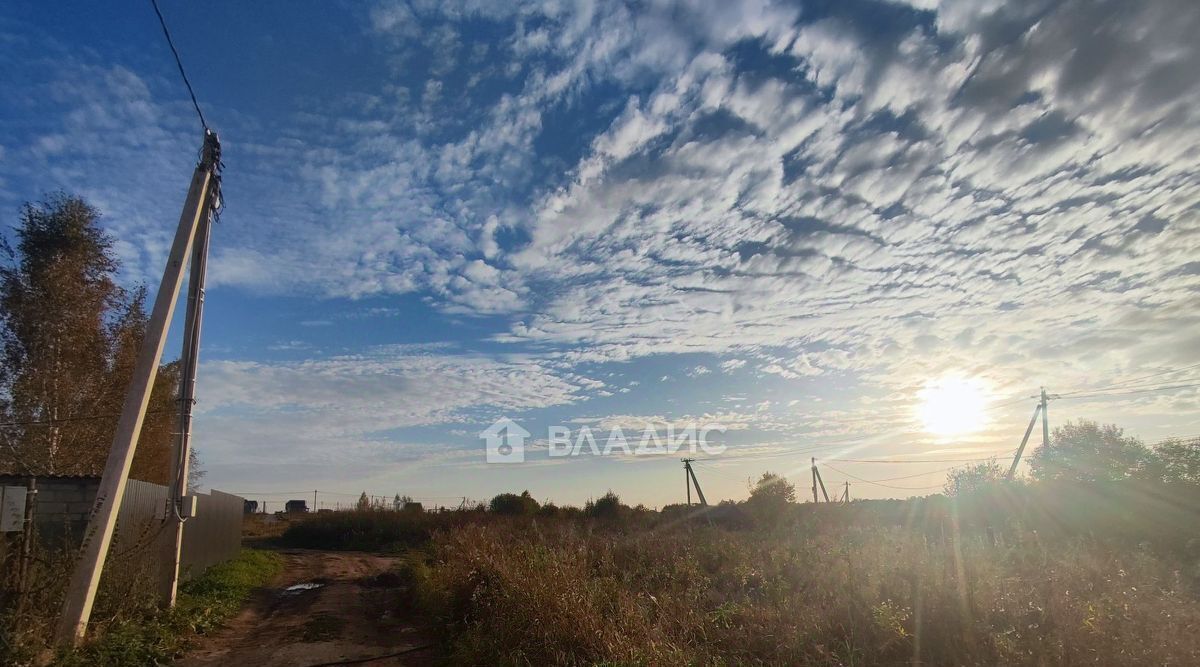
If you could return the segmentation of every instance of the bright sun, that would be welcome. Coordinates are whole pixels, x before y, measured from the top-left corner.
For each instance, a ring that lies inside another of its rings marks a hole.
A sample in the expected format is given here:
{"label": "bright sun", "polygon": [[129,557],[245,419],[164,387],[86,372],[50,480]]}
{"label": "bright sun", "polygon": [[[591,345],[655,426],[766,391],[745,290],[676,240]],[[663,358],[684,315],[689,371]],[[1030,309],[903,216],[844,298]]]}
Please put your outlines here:
{"label": "bright sun", "polygon": [[964,435],[978,431],[986,425],[987,419],[986,405],[987,401],[984,384],[979,380],[951,376],[927,383],[918,394],[920,402],[917,408],[917,414],[927,431],[932,434],[942,436]]}

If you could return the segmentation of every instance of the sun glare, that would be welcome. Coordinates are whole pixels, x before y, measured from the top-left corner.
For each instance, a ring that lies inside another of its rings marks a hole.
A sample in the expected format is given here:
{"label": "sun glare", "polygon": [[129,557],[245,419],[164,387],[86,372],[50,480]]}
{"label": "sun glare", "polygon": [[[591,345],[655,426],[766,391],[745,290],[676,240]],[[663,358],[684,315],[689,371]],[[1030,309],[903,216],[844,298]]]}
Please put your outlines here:
{"label": "sun glare", "polygon": [[980,380],[958,377],[948,377],[929,382],[918,394],[920,402],[917,408],[918,416],[929,433],[941,436],[950,436],[970,434],[981,430],[987,423],[986,392],[983,384]]}

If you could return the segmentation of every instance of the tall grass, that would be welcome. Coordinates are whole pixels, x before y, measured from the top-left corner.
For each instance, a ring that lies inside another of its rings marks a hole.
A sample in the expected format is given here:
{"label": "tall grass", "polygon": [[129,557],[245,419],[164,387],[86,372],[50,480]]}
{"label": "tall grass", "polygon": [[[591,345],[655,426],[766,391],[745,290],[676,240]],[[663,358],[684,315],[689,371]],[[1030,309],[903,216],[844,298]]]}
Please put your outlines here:
{"label": "tall grass", "polygon": [[581,522],[544,521],[464,525],[436,535],[431,545],[408,558],[401,573],[411,582],[416,603],[440,622],[454,662],[468,664],[794,664],[827,665],[924,664],[947,665],[1046,664],[1200,665],[1200,611],[1196,566],[1138,549],[1119,554],[1078,538],[1046,546],[1030,534],[1001,548],[974,538],[929,543],[923,536],[892,529],[871,531],[852,529],[803,536],[792,532],[733,531],[703,526],[638,530],[606,530]]}
{"label": "tall grass", "polygon": [[235,559],[215,566],[196,579],[182,584],[175,608],[165,611],[152,607],[143,608],[140,614],[126,616],[107,625],[98,638],[80,649],[60,654],[55,663],[61,667],[81,667],[95,665],[108,665],[116,667],[166,664],[182,653],[196,635],[211,631],[235,614],[251,591],[265,584],[280,571],[282,564],[277,555],[265,551],[243,550]]}
{"label": "tall grass", "polygon": [[[207,632],[235,613],[251,590],[272,578],[281,569],[281,559],[270,553],[244,549],[236,559],[213,567],[198,578],[182,584],[176,607],[166,612],[159,608],[152,558],[109,558],[89,626],[89,642],[82,649],[54,655],[53,664],[68,667],[90,665],[135,666],[165,664],[182,651],[194,634]],[[38,551],[29,600],[18,619],[11,604],[0,617],[0,665],[42,665],[53,650],[51,642],[65,587],[74,559],[74,550]]]}

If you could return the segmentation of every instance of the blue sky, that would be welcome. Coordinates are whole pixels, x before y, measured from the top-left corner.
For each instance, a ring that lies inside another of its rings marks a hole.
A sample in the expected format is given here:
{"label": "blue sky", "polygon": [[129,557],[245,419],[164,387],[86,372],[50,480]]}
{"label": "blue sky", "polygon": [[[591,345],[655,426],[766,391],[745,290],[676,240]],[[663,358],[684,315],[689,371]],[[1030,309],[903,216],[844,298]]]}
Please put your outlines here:
{"label": "blue sky", "polygon": [[[830,486],[850,478],[855,497],[905,496],[940,484],[949,460],[1006,454],[1016,447],[1039,385],[1066,393],[1150,375],[1184,384],[1200,361],[1199,280],[1200,11],[1190,2],[747,2],[588,2],[162,3],[205,113],[224,141],[226,210],[214,232],[196,436],[211,487],[276,501],[318,488],[333,503],[359,493],[406,493],[434,504],[527,488],[537,496],[576,504],[611,488],[630,501],[658,505],[683,499],[677,456],[550,459],[538,448],[524,465],[485,465],[479,431],[503,414],[540,436],[552,424],[605,426],[695,420],[723,424],[728,451],[696,468],[710,499],[745,497],[747,477],[771,468],[805,487],[809,455],[824,456]],[[149,6],[16,2],[0,13],[0,210],[11,227],[21,203],[58,188],[83,195],[103,211],[130,284],[157,282],[200,140],[199,128]],[[1052,421],[1086,418],[1118,423],[1148,441],[1200,433],[1200,406],[1195,388],[1053,403]],[[931,388],[949,383],[987,400],[974,428],[940,436],[922,417]],[[930,459],[926,464],[832,462],[837,459]]]}

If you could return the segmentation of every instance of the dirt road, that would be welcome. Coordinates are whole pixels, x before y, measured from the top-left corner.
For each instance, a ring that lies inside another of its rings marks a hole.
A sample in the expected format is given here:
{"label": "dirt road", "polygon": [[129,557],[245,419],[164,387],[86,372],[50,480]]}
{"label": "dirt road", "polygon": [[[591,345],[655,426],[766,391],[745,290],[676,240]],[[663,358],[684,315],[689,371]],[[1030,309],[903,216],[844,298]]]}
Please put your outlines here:
{"label": "dirt road", "polygon": [[366,553],[292,550],[280,552],[286,568],[271,588],[256,592],[247,605],[223,630],[199,640],[197,648],[175,664],[181,667],[233,666],[310,667],[317,665],[360,664],[368,667],[433,664],[435,653],[415,619],[401,614],[400,598],[406,593],[384,574],[394,562],[390,558]]}

